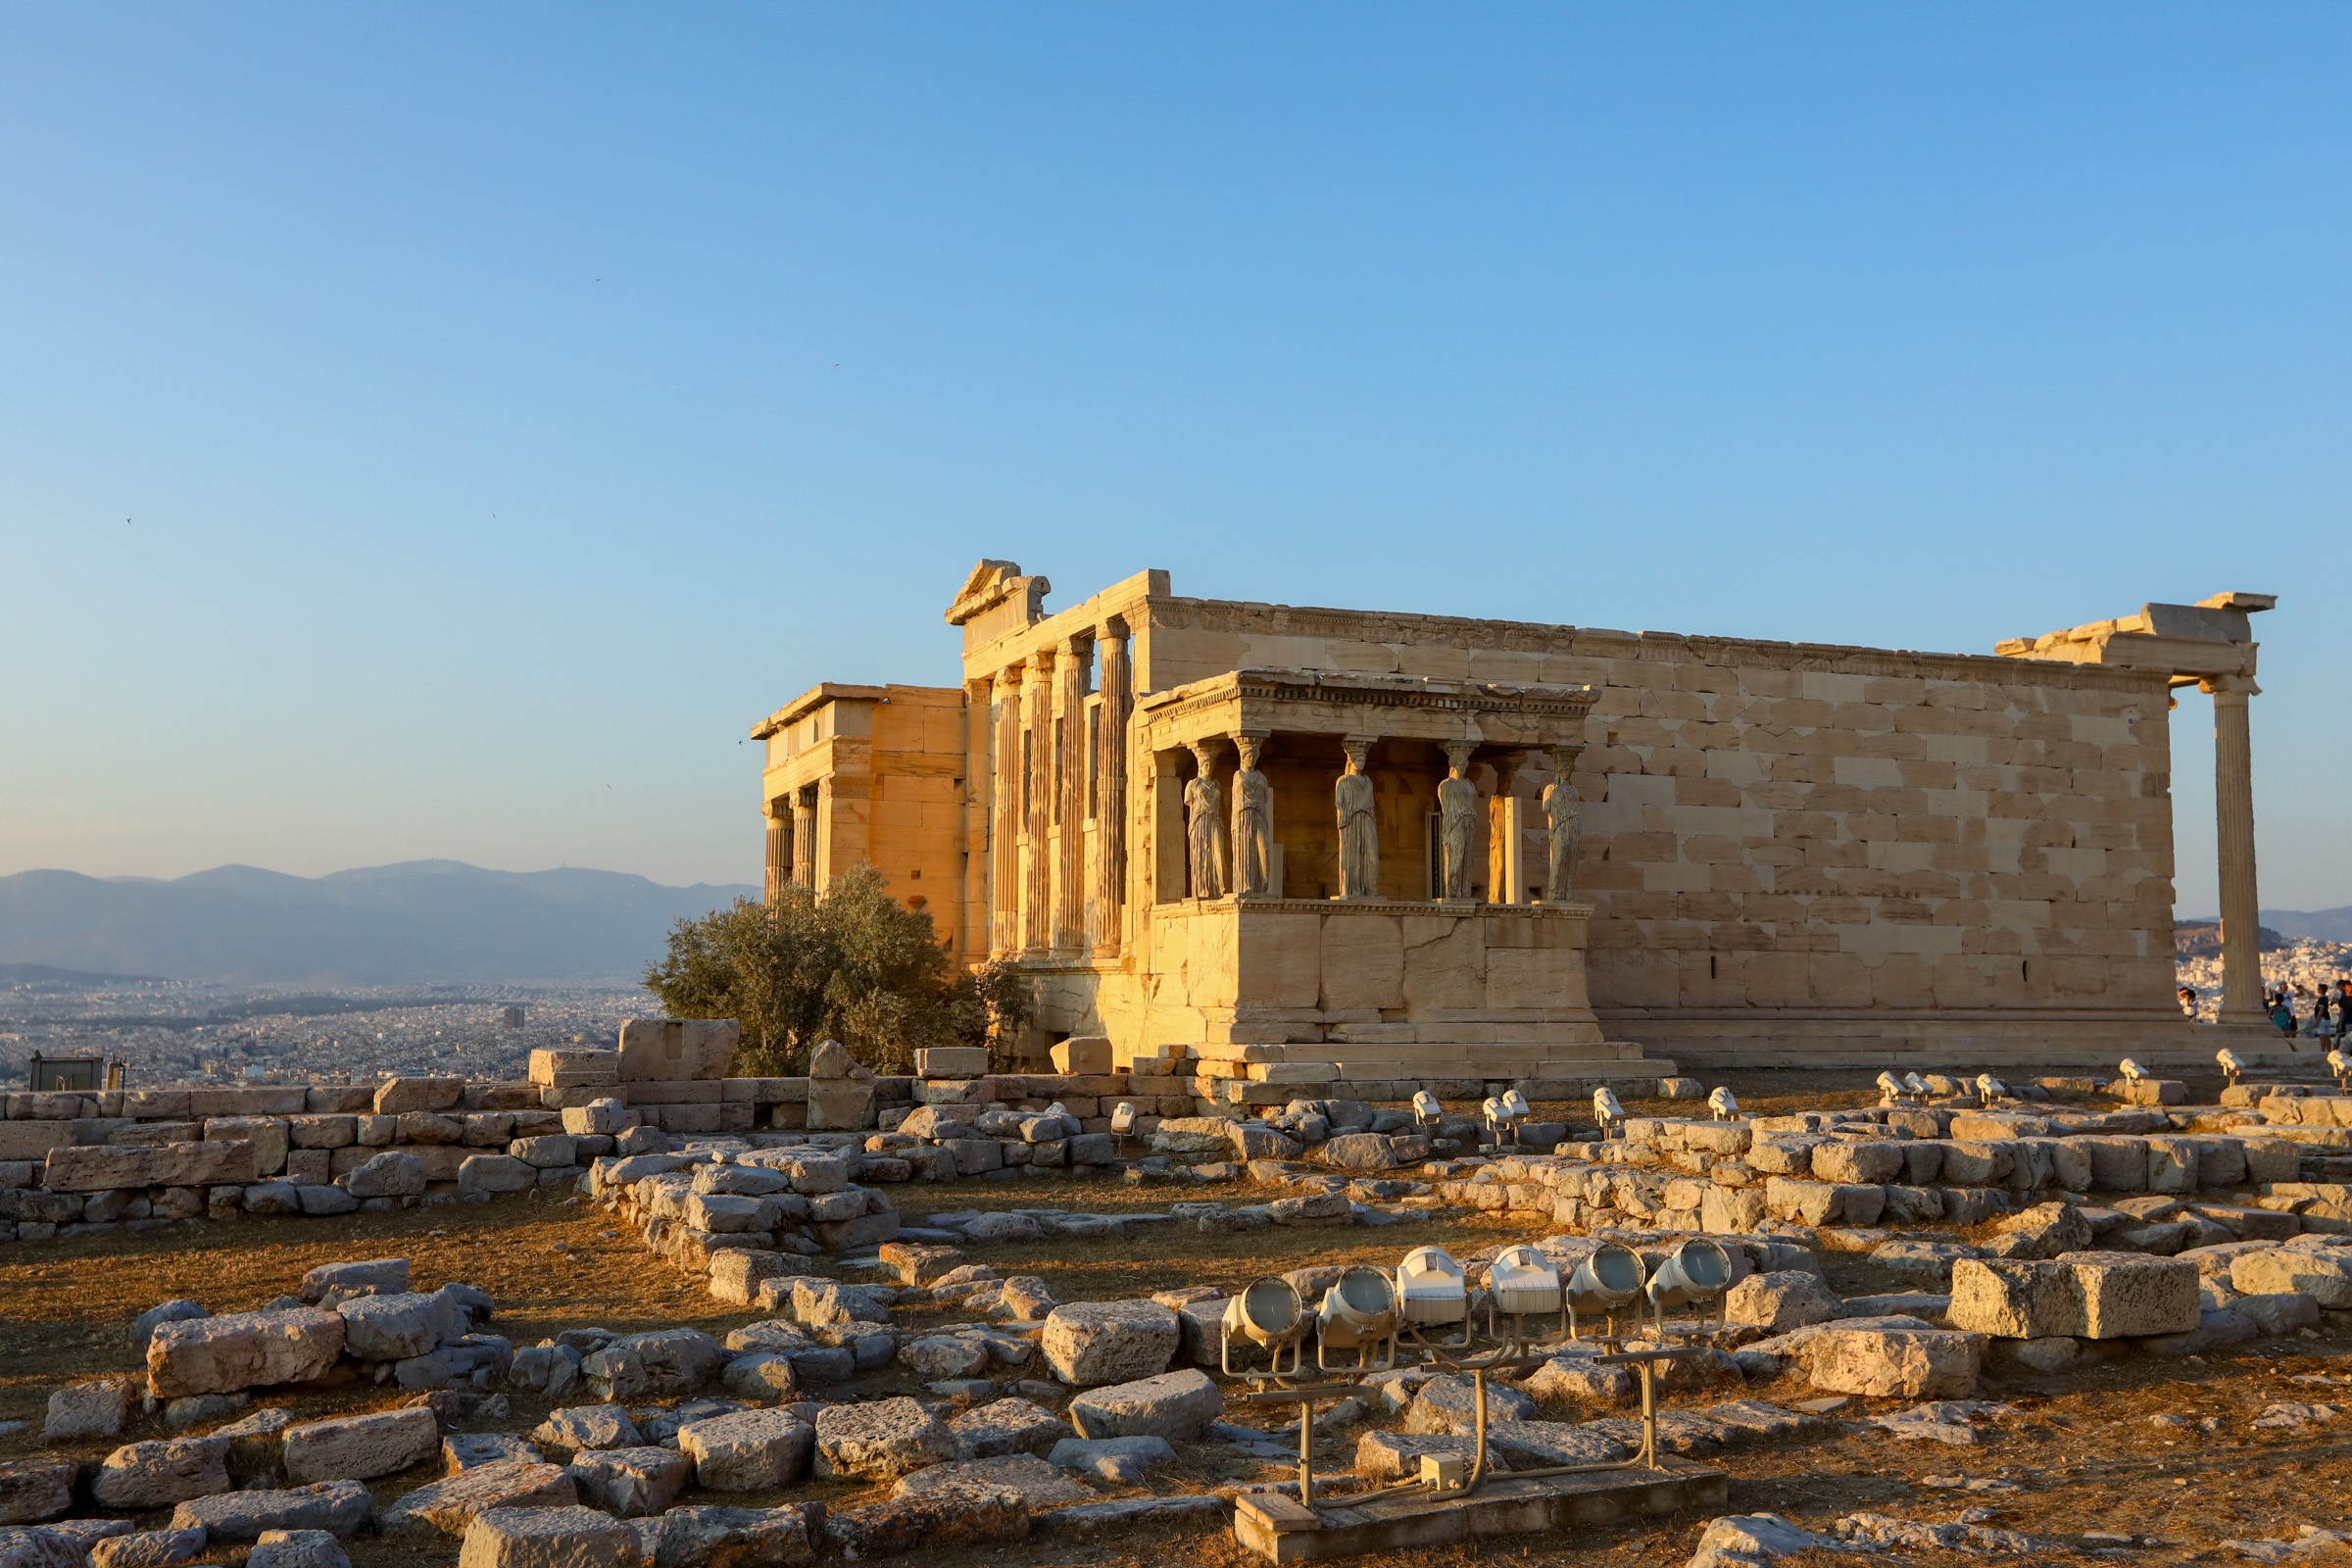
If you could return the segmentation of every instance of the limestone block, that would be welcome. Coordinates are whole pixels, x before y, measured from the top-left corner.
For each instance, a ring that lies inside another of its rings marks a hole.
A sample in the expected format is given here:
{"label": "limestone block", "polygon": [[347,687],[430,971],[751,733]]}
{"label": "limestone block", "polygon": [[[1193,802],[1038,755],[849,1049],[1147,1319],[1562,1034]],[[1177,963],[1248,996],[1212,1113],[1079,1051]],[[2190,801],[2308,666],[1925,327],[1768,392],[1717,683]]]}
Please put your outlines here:
{"label": "limestone block", "polygon": [[287,1311],[228,1314],[158,1324],[146,1348],[151,1393],[162,1398],[208,1393],[231,1393],[254,1387],[299,1382],[318,1377],[335,1362],[344,1346],[345,1320],[337,1313],[306,1308]]}
{"label": "limestone block", "polygon": [[1109,1039],[1103,1036],[1080,1036],[1070,1038],[1054,1045],[1051,1052],[1054,1066],[1056,1073],[1092,1075],[1109,1074],[1112,1070],[1112,1048]]}
{"label": "limestone block", "polygon": [[819,1411],[814,1428],[817,1475],[888,1481],[915,1469],[956,1458],[958,1450],[954,1433],[918,1401],[902,1396],[861,1403],[830,1405]]}
{"label": "limestone block", "polygon": [[730,1357],[716,1341],[697,1330],[677,1329],[622,1336],[582,1359],[582,1377],[603,1399],[621,1400],[695,1393],[718,1373]]}
{"label": "limestone block", "polygon": [[290,1130],[286,1119],[270,1117],[215,1117],[203,1122],[203,1141],[210,1143],[247,1142],[253,1146],[253,1160],[256,1173],[265,1176],[283,1171],[290,1143]]}
{"label": "limestone block", "polygon": [[389,1078],[377,1089],[371,1109],[378,1115],[396,1115],[406,1112],[439,1112],[458,1106],[466,1082],[461,1077],[433,1076],[412,1076]]}
{"label": "limestone block", "polygon": [[466,1525],[458,1560],[459,1568],[640,1568],[641,1550],[635,1530],[589,1506],[497,1506],[479,1511]]}
{"label": "limestone block", "polygon": [[986,1047],[937,1047],[920,1049],[915,1052],[916,1076],[926,1080],[957,1080],[975,1078],[986,1074],[989,1066]]}
{"label": "limestone block", "polygon": [[1943,1145],[1941,1179],[1944,1183],[1957,1186],[1987,1187],[2005,1185],[2015,1166],[2016,1151],[2010,1142],[1975,1142],[1954,1140]]}
{"label": "limestone block", "polygon": [[1837,1318],[1842,1310],[1842,1302],[1816,1274],[1799,1270],[1750,1274],[1732,1287],[1725,1299],[1728,1322],[1761,1327],[1775,1334]]}
{"label": "limestone block", "polygon": [[1892,1141],[1877,1142],[1838,1139],[1816,1145],[1811,1153],[1811,1169],[1814,1179],[1831,1183],[1879,1185],[1897,1179],[1904,1169],[1904,1144]]}
{"label": "limestone block", "polygon": [[0,1462],[0,1526],[31,1524],[65,1515],[73,1506],[76,1465],[71,1458],[43,1458]]}
{"label": "limestone block", "polygon": [[207,1537],[203,1530],[192,1529],[148,1531],[102,1538],[90,1544],[88,1555],[89,1568],[177,1568],[197,1561],[206,1554]]}
{"label": "limestone block", "polygon": [[[1465,1436],[1475,1432],[1476,1402],[1474,1382],[1467,1374],[1433,1378],[1422,1385],[1406,1408],[1403,1428],[1409,1433],[1437,1433]],[[1535,1420],[1540,1412],[1534,1398],[1514,1387],[1490,1383],[1486,1396],[1489,1422]]]}
{"label": "limestone block", "polygon": [[734,1020],[631,1019],[622,1024],[617,1053],[620,1083],[723,1079],[740,1041],[740,1025]]}
{"label": "limestone block", "polygon": [[1201,1370],[1187,1368],[1133,1382],[1089,1390],[1070,1401],[1070,1418],[1081,1436],[1090,1439],[1158,1435],[1173,1442],[1197,1440],[1209,1424],[1223,1416],[1225,1405],[1221,1391]]}
{"label": "limestone block", "polygon": [[618,1099],[605,1097],[589,1102],[586,1105],[564,1106],[561,1112],[563,1129],[575,1137],[598,1136],[617,1136],[634,1123],[634,1115]]}
{"label": "limestone block", "polygon": [[577,1486],[565,1469],[557,1465],[517,1460],[481,1465],[439,1480],[402,1495],[383,1511],[379,1525],[385,1535],[464,1535],[478,1514],[494,1509],[552,1509],[577,1503]]}
{"label": "limestone block", "polygon": [[2324,1308],[2352,1309],[2352,1249],[2322,1251],[2278,1248],[2238,1255],[2230,1266],[2230,1287],[2246,1296],[2292,1293],[2308,1296]]}
{"label": "limestone block", "polygon": [[356,1199],[422,1196],[427,1183],[426,1164],[416,1153],[387,1150],[369,1157],[350,1171],[341,1184]]}
{"label": "limestone block", "polygon": [[646,1568],[734,1568],[738,1565],[801,1565],[812,1561],[814,1549],[810,1510],[793,1504],[769,1509],[697,1505],[670,1508],[658,1520],[639,1527]]}
{"label": "limestone block", "polygon": [[590,1504],[624,1518],[659,1513],[673,1504],[695,1473],[695,1461],[682,1452],[652,1446],[623,1448],[587,1450],[575,1455],[567,1468],[580,1494]]}
{"label": "limestone block", "polygon": [[616,1051],[574,1047],[533,1049],[528,1063],[528,1082],[543,1088],[602,1087],[619,1082],[619,1056]]}
{"label": "limestone block", "polygon": [[983,1459],[954,1461],[921,1469],[900,1479],[893,1491],[893,1497],[913,1497],[945,1488],[987,1487],[1012,1492],[1028,1509],[1041,1510],[1096,1501],[1099,1494],[1075,1482],[1039,1455],[1024,1453]]}
{"label": "limestone block", "polygon": [[365,1480],[399,1473],[435,1455],[440,1444],[439,1422],[431,1408],[418,1406],[294,1425],[284,1430],[283,1466],[287,1478],[298,1483],[342,1479]]}
{"label": "limestone block", "polygon": [[1040,1338],[1040,1348],[1055,1377],[1074,1387],[1100,1387],[1155,1376],[1167,1368],[1178,1347],[1180,1332],[1175,1313],[1152,1300],[1086,1301],[1052,1308]]}
{"label": "limestone block", "polygon": [[856,1130],[873,1125],[877,1090],[872,1083],[852,1079],[811,1079],[806,1108],[806,1126],[811,1130]]}
{"label": "limestone block", "polygon": [[1826,1392],[1880,1396],[1965,1398],[1974,1393],[1986,1341],[1982,1335],[1954,1330],[1848,1328],[1830,1323],[1821,1327],[1797,1348],[1810,1383]]}
{"label": "limestone block", "polygon": [[332,1290],[346,1296],[408,1293],[413,1275],[409,1259],[395,1257],[319,1264],[307,1271],[300,1281],[297,1293],[305,1302],[318,1303]]}
{"label": "limestone block", "polygon": [[231,1492],[183,1501],[173,1510],[172,1528],[204,1528],[212,1542],[257,1540],[267,1531],[320,1530],[344,1540],[357,1533],[368,1519],[372,1501],[365,1486],[358,1481],[342,1480],[287,1489]]}
{"label": "limestone block", "polygon": [[640,1446],[644,1440],[623,1406],[610,1403],[597,1405],[564,1407],[552,1411],[531,1435],[535,1444],[561,1450],[579,1450]]}
{"label": "limestone block", "polygon": [[541,1170],[529,1161],[506,1153],[478,1153],[465,1157],[458,1167],[456,1177],[461,1192],[472,1194],[495,1194],[527,1191],[539,1184]]}
{"label": "limestone block", "polygon": [[118,1437],[126,1420],[135,1382],[124,1377],[110,1377],[70,1385],[50,1395],[40,1440],[47,1444],[76,1443]]}
{"label": "limestone block", "polygon": [[808,1424],[787,1410],[773,1409],[737,1412],[685,1424],[677,1433],[679,1451],[693,1462],[698,1486],[713,1491],[760,1491],[789,1485],[807,1473],[816,1436]]}
{"label": "limestone block", "polygon": [[91,1484],[91,1497],[100,1507],[111,1509],[149,1509],[228,1491],[233,1487],[226,1469],[228,1443],[217,1437],[141,1442],[118,1447],[105,1458]]}
{"label": "limestone block", "polygon": [[1031,1400],[1007,1396],[951,1416],[949,1424],[957,1441],[959,1454],[965,1459],[987,1458],[1015,1453],[1043,1453],[1058,1442],[1075,1436],[1071,1426]]}
{"label": "limestone block", "polygon": [[2013,1244],[2001,1250],[2002,1256],[2046,1259],[2089,1248],[2093,1239],[2091,1225],[2074,1205],[2061,1202],[2048,1202],[2027,1209],[2001,1221],[1998,1228],[2001,1238]]}
{"label": "limestone block", "polygon": [[349,1557],[332,1533],[322,1530],[270,1530],[262,1532],[256,1544],[247,1555],[246,1568],[351,1568]]}
{"label": "limestone block", "polygon": [[388,1361],[423,1355],[463,1337],[471,1327],[455,1301],[442,1294],[403,1293],[356,1298],[339,1302],[335,1309],[345,1324],[344,1350],[362,1360]]}
{"label": "limestone block", "polygon": [[951,1550],[1024,1540],[1030,1528],[1029,1506],[1019,1491],[966,1480],[925,1489],[873,1505],[830,1510],[824,1520],[824,1536],[849,1561],[907,1552]]}
{"label": "limestone block", "polygon": [[2190,1138],[2157,1135],[2144,1139],[2148,1168],[2147,1191],[2155,1193],[2190,1193],[2198,1189],[2198,1142]]}

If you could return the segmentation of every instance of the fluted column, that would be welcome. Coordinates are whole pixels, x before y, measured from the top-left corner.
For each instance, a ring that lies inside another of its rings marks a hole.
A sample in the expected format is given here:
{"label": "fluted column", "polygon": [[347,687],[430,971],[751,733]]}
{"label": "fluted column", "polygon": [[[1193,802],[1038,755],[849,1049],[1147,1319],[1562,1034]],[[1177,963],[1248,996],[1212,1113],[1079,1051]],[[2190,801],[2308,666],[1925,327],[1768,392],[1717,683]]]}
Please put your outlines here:
{"label": "fluted column", "polygon": [[1092,654],[1090,637],[1075,637],[1064,642],[1058,651],[1057,714],[1054,729],[1054,786],[1055,851],[1053,871],[1053,947],[1069,954],[1085,947],[1085,840],[1084,759],[1088,750],[1086,730],[1086,684]]}
{"label": "fluted column", "polygon": [[1052,862],[1050,833],[1053,793],[1053,693],[1054,650],[1042,649],[1033,654],[1026,687],[1027,732],[1024,743],[1022,775],[1025,844],[1022,888],[1021,926],[1023,951],[1034,953],[1046,951],[1052,944]]}
{"label": "fluted column", "polygon": [[2259,944],[2259,908],[2251,773],[2250,698],[2260,690],[2249,675],[2213,677],[2199,683],[2212,698],[2215,715],[2215,784],[2222,951],[2224,969],[2220,1021],[2253,1023],[2263,1021]]}
{"label": "fluted column", "polygon": [[788,803],[783,797],[768,803],[765,811],[764,879],[763,902],[773,903],[790,874],[791,858],[791,816]]}
{"label": "fluted column", "polygon": [[805,786],[794,791],[792,799],[792,878],[798,885],[812,889],[816,886],[817,810],[814,786]]}
{"label": "fluted column", "polygon": [[1094,895],[1090,907],[1091,945],[1098,954],[1115,953],[1122,939],[1126,868],[1126,737],[1129,698],[1127,631],[1123,622],[1114,619],[1098,630],[1098,645],[1101,650],[1101,701],[1098,708],[1096,821]]}
{"label": "fluted column", "polygon": [[1021,703],[1022,668],[1016,664],[999,672],[992,695],[991,858],[989,952],[1000,956],[1016,952],[1020,946],[1019,896],[1022,782],[1020,772],[1022,723]]}

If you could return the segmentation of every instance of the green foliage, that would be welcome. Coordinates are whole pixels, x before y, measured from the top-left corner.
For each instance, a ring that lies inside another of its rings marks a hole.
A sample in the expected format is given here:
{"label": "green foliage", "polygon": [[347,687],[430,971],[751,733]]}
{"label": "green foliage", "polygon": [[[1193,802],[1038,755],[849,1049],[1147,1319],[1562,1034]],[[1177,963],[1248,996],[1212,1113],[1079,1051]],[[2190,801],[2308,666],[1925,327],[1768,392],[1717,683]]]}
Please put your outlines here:
{"label": "green foliage", "polygon": [[1010,1037],[1028,1017],[1027,990],[1013,971],[997,962],[957,973],[926,911],[906,907],[889,895],[878,871],[860,866],[821,894],[788,885],[767,905],[742,899],[698,920],[678,920],[662,960],[648,966],[643,983],[673,1018],[736,1018],[744,1031],[735,1072],[792,1076],[805,1071],[809,1051],[821,1040],[838,1039],[863,1063],[883,1074],[910,1072],[914,1049],[948,1045],[988,1045],[993,1036]]}

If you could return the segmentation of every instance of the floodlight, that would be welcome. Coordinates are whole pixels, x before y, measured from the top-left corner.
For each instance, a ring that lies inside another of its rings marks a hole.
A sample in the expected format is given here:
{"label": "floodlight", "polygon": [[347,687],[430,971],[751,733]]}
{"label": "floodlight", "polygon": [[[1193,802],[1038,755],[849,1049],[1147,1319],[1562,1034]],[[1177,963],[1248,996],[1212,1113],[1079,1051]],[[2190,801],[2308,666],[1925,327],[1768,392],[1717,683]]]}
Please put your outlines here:
{"label": "floodlight", "polygon": [[1882,1095],[1882,1105],[1897,1104],[1905,1099],[1907,1093],[1903,1083],[1890,1072],[1883,1070],[1877,1077],[1876,1084]]}
{"label": "floodlight", "polygon": [[1903,1077],[1904,1086],[1911,1094],[1924,1100],[1930,1092],[1929,1087],[1921,1075],[1914,1071],[1906,1073]]}
{"label": "floodlight", "polygon": [[1490,1266],[1488,1286],[1494,1307],[1504,1314],[1520,1316],[1560,1311],[1562,1304],[1562,1285],[1556,1268],[1537,1248],[1521,1245],[1505,1249]]}
{"label": "floodlight", "polygon": [[1300,1344],[1309,1326],[1297,1291],[1286,1279],[1268,1278],[1256,1282],[1241,1294],[1230,1298],[1222,1317],[1221,1358],[1226,1375],[1241,1375],[1231,1362],[1236,1340],[1245,1340],[1270,1350],[1273,1375],[1284,1376],[1283,1351],[1291,1350],[1290,1373],[1298,1372],[1302,1351]]}
{"label": "floodlight", "polygon": [[1598,1247],[1572,1270],[1562,1292],[1570,1313],[1607,1314],[1639,1298],[1643,1286],[1644,1266],[1639,1254],[1623,1245],[1607,1243]]}
{"label": "floodlight", "polygon": [[1110,1119],[1111,1132],[1119,1134],[1132,1132],[1136,1119],[1136,1110],[1134,1104],[1128,1102],[1120,1102],[1114,1106]]}
{"label": "floodlight", "polygon": [[1720,1245],[1700,1237],[1687,1240],[1652,1274],[1644,1291],[1656,1313],[1662,1335],[1666,1310],[1691,1305],[1702,1310],[1707,1303],[1722,1298],[1730,1284],[1730,1260]]}
{"label": "floodlight", "polygon": [[1463,1267],[1441,1247],[1421,1247],[1408,1253],[1396,1270],[1397,1290],[1403,1321],[1416,1325],[1438,1325],[1458,1322],[1467,1316],[1467,1291]]}
{"label": "floodlight", "polygon": [[1511,1088],[1498,1101],[1498,1114],[1504,1120],[1519,1120],[1530,1116],[1532,1108],[1522,1092],[1516,1088]]}
{"label": "floodlight", "polygon": [[2223,1069],[2227,1080],[2233,1087],[2244,1070],[2244,1064],[2231,1050],[2225,1048],[2216,1053],[2216,1060]]}
{"label": "floodlight", "polygon": [[1625,1112],[1617,1098],[1606,1085],[1594,1089],[1592,1101],[1595,1115],[1605,1138],[1612,1123],[1625,1120]]}
{"label": "floodlight", "polygon": [[1394,1343],[1398,1321],[1397,1294],[1386,1274],[1377,1269],[1359,1266],[1349,1268],[1325,1292],[1317,1317],[1319,1368],[1332,1371],[1326,1356],[1333,1350],[1354,1350],[1358,1370],[1385,1366],[1394,1363]]}
{"label": "floodlight", "polygon": [[1420,1090],[1412,1098],[1412,1106],[1416,1119],[1424,1123],[1435,1123],[1443,1116],[1442,1104],[1434,1094],[1426,1090]]}
{"label": "floodlight", "polygon": [[1740,1113],[1739,1103],[1733,1091],[1727,1086],[1719,1086],[1709,1093],[1707,1103],[1715,1119],[1722,1120],[1736,1118]]}

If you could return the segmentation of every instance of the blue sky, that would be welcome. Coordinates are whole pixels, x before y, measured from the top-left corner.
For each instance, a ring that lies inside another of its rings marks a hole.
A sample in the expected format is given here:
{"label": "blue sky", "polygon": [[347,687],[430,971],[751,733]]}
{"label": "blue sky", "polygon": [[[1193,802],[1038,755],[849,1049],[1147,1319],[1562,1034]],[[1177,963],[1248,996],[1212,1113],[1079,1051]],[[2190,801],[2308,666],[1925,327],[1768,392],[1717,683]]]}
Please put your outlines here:
{"label": "blue sky", "polygon": [[[2231,587],[2275,592],[2255,721],[2264,904],[2352,903],[2350,658],[2352,10],[2318,6],[393,7],[23,5],[0,11],[0,866],[172,875],[233,858],[302,873],[432,855],[516,868],[592,863],[675,881],[752,879],[760,852],[753,719],[819,678],[948,681],[956,644],[938,614],[974,558],[1007,555],[1075,594],[1153,564],[1186,593],[1954,651]],[[2209,708],[2192,694],[2176,716],[2181,910],[2213,906]]]}

